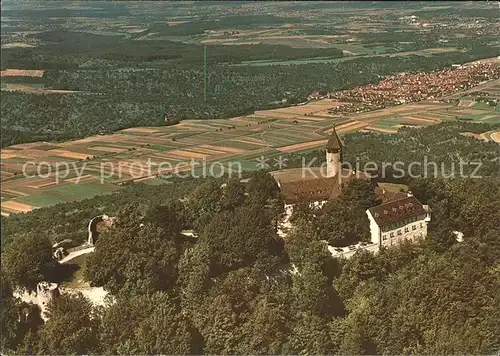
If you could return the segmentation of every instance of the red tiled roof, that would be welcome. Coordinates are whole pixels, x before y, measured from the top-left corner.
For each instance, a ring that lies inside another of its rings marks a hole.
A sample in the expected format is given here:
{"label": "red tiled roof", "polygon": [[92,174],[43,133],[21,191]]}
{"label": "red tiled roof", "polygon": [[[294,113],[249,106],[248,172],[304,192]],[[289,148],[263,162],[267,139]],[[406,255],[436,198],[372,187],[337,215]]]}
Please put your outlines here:
{"label": "red tiled roof", "polygon": [[331,178],[320,178],[291,182],[281,183],[281,189],[282,195],[286,203],[292,204],[293,203],[297,203],[301,201],[319,201],[326,200],[335,195],[337,195],[340,190],[337,177]]}
{"label": "red tiled roof", "polygon": [[347,183],[355,179],[370,179],[369,175],[363,172],[352,174],[352,171],[343,168],[340,180],[338,176],[327,178],[316,178],[285,182],[280,182],[282,196],[287,204],[293,204],[302,201],[322,201],[337,197],[341,195],[341,187],[343,183]]}
{"label": "red tiled roof", "polygon": [[379,226],[385,225],[399,220],[418,215],[427,213],[424,209],[422,204],[413,196],[406,197],[396,200],[391,200],[381,205],[370,208],[369,210],[374,219]]}

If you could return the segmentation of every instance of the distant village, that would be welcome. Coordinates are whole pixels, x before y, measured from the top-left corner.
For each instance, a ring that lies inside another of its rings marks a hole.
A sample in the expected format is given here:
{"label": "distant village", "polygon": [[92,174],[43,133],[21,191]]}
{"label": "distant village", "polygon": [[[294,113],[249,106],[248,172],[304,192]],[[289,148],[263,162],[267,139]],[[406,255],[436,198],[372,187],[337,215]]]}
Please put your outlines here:
{"label": "distant village", "polygon": [[[386,77],[377,84],[371,84],[348,90],[333,92],[322,95],[317,92],[310,95],[308,100],[315,100],[327,98],[344,103],[330,110],[330,114],[346,114],[366,112],[402,104],[437,99],[461,91],[466,90],[488,80],[500,77],[500,67],[497,60],[471,63],[464,65],[454,65],[450,68],[428,72],[421,72],[416,74],[400,73]],[[496,101],[491,104],[496,106]]]}

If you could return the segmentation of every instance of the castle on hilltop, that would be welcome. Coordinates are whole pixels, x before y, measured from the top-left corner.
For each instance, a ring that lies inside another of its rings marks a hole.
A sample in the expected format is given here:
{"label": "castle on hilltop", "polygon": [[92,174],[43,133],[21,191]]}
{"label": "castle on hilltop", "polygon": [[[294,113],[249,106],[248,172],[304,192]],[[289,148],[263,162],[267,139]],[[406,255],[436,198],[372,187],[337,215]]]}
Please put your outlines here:
{"label": "castle on hilltop", "polygon": [[[334,125],[325,147],[326,161],[326,172],[324,167],[312,167],[293,169],[284,169],[271,173],[280,188],[285,204],[285,217],[282,222],[279,232],[280,236],[285,236],[291,227],[289,219],[292,213],[294,204],[301,202],[307,202],[313,206],[320,207],[329,199],[336,198],[342,194],[342,185],[355,179],[372,180],[371,176],[365,172],[357,172],[350,169],[342,168],[343,146]],[[392,246],[400,243],[404,240],[413,240],[427,237],[427,225],[430,220],[430,208],[426,205],[421,204],[411,193],[397,192],[391,195],[385,192],[381,197],[382,204],[370,208],[366,211],[368,218],[367,222],[370,226],[371,239],[370,243],[364,242],[343,248],[330,246],[328,247],[333,256],[349,258],[358,250],[364,249],[376,252],[382,247]],[[376,193],[378,188],[376,183],[372,183]]]}
{"label": "castle on hilltop", "polygon": [[332,131],[326,145],[326,167],[313,167],[290,169],[285,169],[271,173],[281,190],[286,206],[292,205],[301,201],[307,201],[314,204],[321,204],[332,198],[340,196],[342,184],[347,183],[355,179],[371,180],[370,175],[364,172],[357,172],[350,169],[342,168],[342,159],[343,147],[334,125]]}

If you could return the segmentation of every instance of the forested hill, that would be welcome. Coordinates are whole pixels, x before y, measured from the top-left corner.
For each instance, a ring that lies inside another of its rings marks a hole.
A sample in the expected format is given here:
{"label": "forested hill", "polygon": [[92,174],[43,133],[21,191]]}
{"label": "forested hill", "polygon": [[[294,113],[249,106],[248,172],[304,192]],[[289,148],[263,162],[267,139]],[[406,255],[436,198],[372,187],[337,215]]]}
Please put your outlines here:
{"label": "forested hill", "polygon": [[[345,135],[345,162],[411,162],[427,159],[446,166],[461,160],[481,163],[478,178],[449,176],[449,169],[435,177],[388,176],[387,181],[406,184],[417,199],[433,209],[426,239],[381,249],[377,255],[361,250],[348,260],[333,258],[326,245],[345,246],[370,239],[367,208],[379,203],[371,182],[357,179],[342,187],[342,195],[313,210],[309,204],[296,204],[291,218],[294,226],[284,240],[276,230],[284,214],[284,201],[277,183],[267,171],[245,172],[242,178],[190,178],[125,185],[115,193],[1,217],[1,263],[0,353],[9,355],[86,354],[176,354],[344,354],[348,355],[429,354],[495,354],[500,350],[500,205],[498,145],[460,134],[484,132],[499,128],[485,122],[478,124],[456,121],[422,128],[400,128],[398,134],[354,133]],[[225,118],[302,101],[314,91],[328,92],[376,82],[389,73],[426,71],[499,55],[497,4],[446,2],[85,2],[81,3],[2,1],[2,68],[44,69],[43,77],[2,77],[1,146],[40,140],[66,140],[137,126],[162,126],[165,120]],[[111,227],[103,228],[93,252],[61,265],[53,259],[52,244],[68,239],[68,247],[76,247],[86,240],[89,220],[103,213],[115,218]],[[57,282],[67,291],[48,303],[45,323],[36,306],[21,302],[16,292],[34,290],[41,281]],[[68,293],[70,288],[101,288],[108,293],[107,305],[97,307],[81,293]],[[75,91],[51,95],[9,91],[9,85]],[[303,156],[287,153],[289,167],[300,166]],[[310,158],[325,158],[324,151],[311,151],[304,155]]]}
{"label": "forested hill", "polygon": [[[32,81],[51,89],[72,90],[78,93],[45,95],[11,92],[2,92],[1,122],[2,128],[2,147],[23,142],[74,139],[136,126],[163,126],[165,117],[172,119],[207,119],[226,118],[251,113],[255,110],[290,105],[304,100],[314,91],[334,91],[377,82],[381,76],[404,71],[428,71],[493,55],[494,50],[484,46],[483,51],[465,52],[453,52],[431,56],[371,57],[359,58],[337,63],[276,66],[231,66],[226,64],[208,65],[205,88],[204,71],[200,64],[169,64],[146,66],[132,62],[119,62],[121,66],[115,67],[116,62],[90,58],[78,68],[48,70],[42,78],[33,78]],[[129,67],[122,68],[123,63],[128,63]]]}
{"label": "forested hill", "polygon": [[[290,105],[303,101],[312,93],[318,91],[329,92],[374,82],[386,75],[402,71],[424,71],[499,55],[495,25],[488,13],[489,4],[465,6],[442,4],[372,2],[367,4],[348,2],[317,3],[305,2],[232,3],[208,2],[93,2],[82,6],[56,2],[3,1],[1,69],[36,69],[45,71],[42,77],[2,76],[2,106],[1,111],[2,147],[23,142],[73,139],[138,126],[160,126],[166,117],[170,120],[226,118],[250,113],[255,110]],[[28,91],[29,89],[66,90],[72,93],[45,95],[8,90]],[[404,18],[420,15],[426,17],[425,26]],[[428,18],[431,13],[436,15],[436,19]]]}
{"label": "forested hill", "polygon": [[36,35],[37,38],[47,44],[41,48],[11,48],[2,51],[2,68],[19,68],[66,69],[77,68],[90,59],[110,60],[114,67],[126,66],[131,62],[135,62],[140,66],[144,66],[155,60],[168,60],[176,64],[187,63],[200,66],[204,47],[208,47],[206,60],[208,64],[225,63],[237,63],[250,60],[288,60],[319,57],[338,58],[343,56],[343,51],[336,48],[295,48],[284,45],[274,45],[258,44],[248,45],[242,44],[237,46],[190,44],[165,40],[133,41],[119,37],[80,32],[53,30]]}
{"label": "forested hill", "polygon": [[[499,125],[455,122],[447,122],[419,129],[411,128],[401,128],[399,134],[367,133],[354,132],[343,136],[344,148],[344,161],[354,167],[358,163],[361,170],[368,161],[380,167],[385,163],[403,162],[406,174],[396,178],[392,176],[394,172],[389,168],[385,170],[385,177],[378,171],[371,172],[379,175],[377,180],[405,184],[411,184],[413,180],[408,173],[408,165],[413,162],[421,163],[412,168],[412,174],[422,177],[432,178],[436,173],[431,169],[424,171],[424,160],[435,163],[439,169],[437,176],[460,177],[459,162],[472,162],[473,164],[464,166],[462,170],[467,177],[473,173],[482,178],[478,181],[487,180],[493,186],[499,177],[498,144],[493,142],[486,142],[462,135],[463,131],[479,133],[498,129]],[[183,199],[190,195],[203,181],[195,178],[178,179],[171,177],[166,179],[170,183],[159,186],[151,186],[139,183],[127,186],[114,194],[98,196],[78,202],[59,204],[52,207],[36,209],[26,214],[13,214],[8,217],[1,217],[1,230],[2,246],[20,234],[29,233],[36,235],[48,234],[53,243],[69,238],[74,240],[77,245],[85,240],[88,220],[100,213],[104,213],[114,216],[126,203],[160,205],[162,201]],[[325,152],[321,149],[302,153],[289,153],[282,156],[289,168],[297,168],[312,162],[312,166],[319,166],[325,161]],[[454,229],[464,228],[464,225],[453,225]],[[243,172],[243,178],[248,177],[251,172]]]}
{"label": "forested hill", "polygon": [[[85,278],[95,286],[102,286],[116,298],[115,303],[103,309],[96,309],[81,295],[64,295],[49,304],[49,320],[44,324],[32,309],[27,320],[18,320],[19,300],[12,295],[12,288],[33,288],[40,279],[60,281],[66,270],[54,264],[50,253],[52,238],[60,226],[74,226],[86,212],[80,209],[92,203],[95,211],[101,204],[96,200],[74,204],[74,211],[57,207],[45,209],[38,221],[48,227],[43,234],[29,232],[28,220],[20,217],[16,236],[2,251],[2,324],[1,345],[3,353],[57,354],[209,354],[488,354],[500,348],[498,329],[500,285],[498,270],[500,252],[498,219],[500,199],[494,180],[433,179],[412,181],[410,188],[418,198],[432,205],[433,222],[426,240],[385,250],[377,254],[359,253],[348,261],[333,259],[322,241],[328,230],[317,231],[306,215],[296,221],[297,230],[284,241],[277,236],[275,222],[281,212],[277,187],[270,176],[260,172],[252,174],[249,186],[232,179],[222,188],[222,180],[188,181],[160,187],[133,186],[116,212],[116,224],[100,236],[94,253],[87,256],[78,278]],[[331,212],[338,230],[353,225],[368,226],[367,216],[344,222],[335,212],[340,208],[358,212],[366,202],[355,198],[367,188],[364,181],[356,182],[345,191],[341,201],[325,208]],[[199,237],[192,239],[180,233],[183,228],[193,228]],[[457,242],[452,231],[457,228],[465,233],[464,242]],[[354,228],[354,238],[363,239],[364,229]],[[177,200],[178,195],[188,193],[184,205]],[[290,269],[291,262],[296,267],[295,274]],[[99,199],[118,199],[112,196]]]}
{"label": "forested hill", "polygon": [[[116,193],[2,218],[2,319],[1,348],[3,353],[64,354],[205,354],[454,354],[458,353],[491,354],[500,348],[498,329],[500,285],[498,270],[500,255],[499,205],[497,144],[484,142],[460,135],[460,131],[489,130],[493,125],[465,123],[444,123],[421,129],[404,129],[396,135],[354,133],[345,136],[347,161],[356,155],[378,163],[397,158],[408,163],[423,158],[411,144],[399,146],[405,138],[427,152],[429,161],[449,163],[455,158],[483,162],[480,179],[451,178],[401,179],[418,199],[433,209],[427,240],[381,251],[378,255],[360,253],[347,261],[332,258],[323,240],[340,246],[369,239],[369,222],[364,209],[376,203],[373,188],[367,181],[355,181],[344,189],[344,194],[315,212],[298,204],[292,220],[297,229],[284,240],[277,235],[276,222],[283,214],[282,199],[275,181],[263,171],[245,173],[248,183],[235,179],[173,179],[171,184],[152,186],[138,183],[125,187]],[[34,288],[41,279],[67,283],[77,268],[75,278],[104,288],[116,298],[116,303],[104,309],[96,309],[81,295],[64,295],[49,306],[50,319],[44,324],[32,309],[30,318],[19,322],[19,309],[27,310],[13,294],[13,288]],[[55,265],[51,253],[51,244],[69,238],[77,245],[86,239],[88,219],[103,213],[116,217],[116,225],[100,235],[95,252],[78,264]],[[195,231],[196,238],[190,238],[180,232],[187,229]],[[457,243],[454,231],[464,232],[464,241]],[[291,166],[296,161],[289,155]]]}

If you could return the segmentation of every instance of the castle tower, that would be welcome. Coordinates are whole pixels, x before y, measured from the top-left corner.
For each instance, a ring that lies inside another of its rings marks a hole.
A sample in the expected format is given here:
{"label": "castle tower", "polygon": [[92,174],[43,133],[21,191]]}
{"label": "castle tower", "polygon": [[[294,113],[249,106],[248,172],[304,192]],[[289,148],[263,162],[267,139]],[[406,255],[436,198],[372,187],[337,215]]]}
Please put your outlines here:
{"label": "castle tower", "polygon": [[342,145],[335,128],[335,124],[334,124],[332,133],[326,145],[326,151],[327,173],[327,177],[335,177],[339,173],[341,168],[342,154]]}
{"label": "castle tower", "polygon": [[39,307],[41,312],[41,318],[45,321],[49,320],[46,314],[48,306],[53,299],[59,297],[61,293],[58,284],[49,282],[41,282],[37,284],[36,299],[36,303]]}

